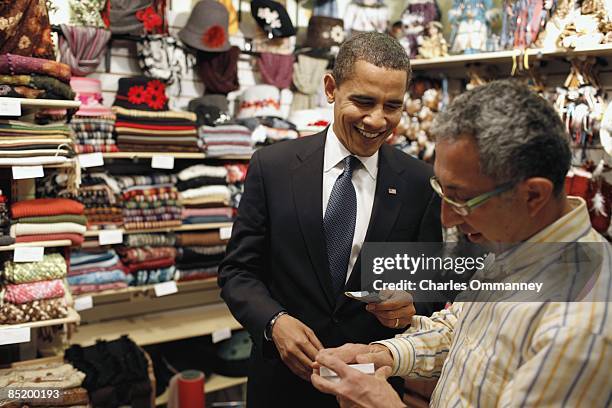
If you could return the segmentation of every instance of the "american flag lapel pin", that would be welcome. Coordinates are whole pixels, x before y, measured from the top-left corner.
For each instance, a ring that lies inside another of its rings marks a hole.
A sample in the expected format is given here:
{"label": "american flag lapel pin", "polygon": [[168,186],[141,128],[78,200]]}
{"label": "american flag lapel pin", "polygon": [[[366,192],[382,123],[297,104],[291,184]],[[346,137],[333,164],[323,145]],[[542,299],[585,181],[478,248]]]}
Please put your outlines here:
{"label": "american flag lapel pin", "polygon": [[388,191],[389,194],[392,195],[396,195],[397,193],[396,189],[394,188],[389,188]]}

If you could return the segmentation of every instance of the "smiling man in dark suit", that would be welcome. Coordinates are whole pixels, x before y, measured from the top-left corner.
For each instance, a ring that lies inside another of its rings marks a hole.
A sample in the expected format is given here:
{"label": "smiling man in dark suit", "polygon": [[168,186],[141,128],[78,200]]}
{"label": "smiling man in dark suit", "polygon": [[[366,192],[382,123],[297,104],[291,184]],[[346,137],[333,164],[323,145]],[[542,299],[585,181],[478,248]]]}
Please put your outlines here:
{"label": "smiling man in dark suit", "polygon": [[[366,305],[342,295],[344,291],[360,290],[360,252],[363,242],[424,241],[441,241],[440,202],[430,186],[431,167],[383,143],[400,121],[404,98],[411,75],[409,59],[399,42],[384,34],[364,33],[353,37],[342,45],[332,73],[325,76],[324,85],[328,101],[334,104],[334,122],[320,134],[260,149],[252,158],[243,195],[225,258],[219,269],[219,281],[224,299],[235,317],[250,333],[255,343],[251,357],[247,395],[249,407],[324,407],[337,405],[333,398],[318,392],[309,382],[312,363],[319,349],[351,342],[369,342],[398,333],[408,324],[416,309],[404,292],[397,292],[383,303]],[[419,313],[429,313],[428,305],[415,305]]]}

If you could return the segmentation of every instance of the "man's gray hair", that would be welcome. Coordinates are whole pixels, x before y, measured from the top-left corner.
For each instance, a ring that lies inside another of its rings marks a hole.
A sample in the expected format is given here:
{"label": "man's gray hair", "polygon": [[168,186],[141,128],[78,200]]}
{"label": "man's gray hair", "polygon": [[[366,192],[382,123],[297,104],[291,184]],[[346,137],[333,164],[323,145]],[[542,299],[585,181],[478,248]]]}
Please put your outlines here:
{"label": "man's gray hair", "polygon": [[460,95],[442,112],[436,116],[430,130],[437,141],[450,140],[468,136],[474,138],[478,147],[481,172],[485,175],[491,177],[499,184],[508,182],[517,183],[529,177],[544,177],[554,182],[554,192],[558,195],[563,190],[565,177],[571,165],[571,155],[568,135],[557,113],[551,104],[525,86],[513,80],[499,80],[478,87]]}
{"label": "man's gray hair", "polygon": [[[367,32],[354,35],[342,44],[334,63],[332,74],[337,86],[338,86],[352,75],[355,64],[359,59],[381,68],[405,71],[407,75],[406,88],[410,80],[411,74],[410,59],[406,52],[399,42],[394,38],[387,34],[375,32]],[[384,77],[379,79],[384,82]]]}

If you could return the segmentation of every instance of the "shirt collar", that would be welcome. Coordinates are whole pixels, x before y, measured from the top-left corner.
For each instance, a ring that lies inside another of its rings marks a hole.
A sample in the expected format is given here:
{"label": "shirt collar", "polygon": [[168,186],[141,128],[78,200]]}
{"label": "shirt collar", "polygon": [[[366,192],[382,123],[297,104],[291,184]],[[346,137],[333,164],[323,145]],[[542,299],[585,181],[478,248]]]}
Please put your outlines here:
{"label": "shirt collar", "polygon": [[[333,168],[347,156],[351,155],[351,153],[340,141],[333,130],[333,121],[328,128],[324,151],[324,168],[323,166],[324,173],[326,173]],[[372,179],[376,180],[378,168],[378,161],[379,151],[377,150],[372,156],[366,157],[355,155],[360,161]]]}

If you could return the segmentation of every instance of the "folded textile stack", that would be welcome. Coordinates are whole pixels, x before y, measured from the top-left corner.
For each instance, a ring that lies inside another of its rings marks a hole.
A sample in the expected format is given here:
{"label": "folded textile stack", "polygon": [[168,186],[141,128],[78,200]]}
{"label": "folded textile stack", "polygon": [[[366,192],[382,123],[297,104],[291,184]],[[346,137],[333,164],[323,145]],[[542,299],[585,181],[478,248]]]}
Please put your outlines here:
{"label": "folded textile stack", "polygon": [[272,144],[281,141],[295,139],[299,136],[296,126],[292,123],[286,120],[277,117],[269,116],[264,116],[260,117],[255,117],[239,119],[237,121],[238,123],[247,127],[251,130],[251,134],[252,144],[256,147],[260,147]]}
{"label": "folded textile stack", "polygon": [[143,77],[136,78],[120,78],[116,99],[114,103],[113,110],[116,115],[115,131],[117,135],[117,142],[120,150],[125,151],[200,152],[200,144],[197,134],[195,114],[188,112],[169,111],[165,91],[165,84],[159,80]]}
{"label": "folded textile stack", "polygon": [[15,242],[14,238],[10,237],[9,232],[10,223],[10,219],[9,212],[7,206],[7,198],[0,189],[0,246],[4,246],[13,244]]}
{"label": "folded textile stack", "polygon": [[[46,399],[40,405],[27,403],[27,406],[49,406],[51,400],[54,406],[79,407],[89,406],[89,399],[87,390],[81,386],[86,377],[84,373],[76,369],[70,364],[59,361],[55,362],[19,366],[6,369],[0,369],[0,388],[4,391],[13,390],[53,390],[52,398]],[[25,406],[22,399],[3,398],[0,404],[1,408],[17,408]],[[5,397],[9,394],[5,393]]]}
{"label": "folded textile stack", "polygon": [[88,226],[112,225],[119,226],[123,223],[123,211],[120,203],[117,198],[117,194],[120,190],[113,190],[114,182],[110,177],[103,173],[90,173],[82,178],[82,183],[75,198],[85,206],[84,212],[87,219]]}
{"label": "folded textile stack", "polygon": [[127,287],[127,281],[126,268],[115,251],[113,249],[104,251],[72,251],[70,257],[70,270],[68,274],[68,282],[72,294],[77,294],[95,292],[111,289],[119,289]]}
{"label": "folded textile stack", "polygon": [[74,154],[74,144],[70,127],[65,124],[58,124],[38,125],[31,123],[13,120],[0,120],[0,165],[37,165],[66,163]]}
{"label": "folded textile stack", "polygon": [[77,153],[108,152],[116,152],[118,149],[114,138],[115,116],[111,109],[102,105],[102,90],[100,81],[92,78],[75,77],[70,80],[71,85],[77,94],[77,99],[81,102],[81,106],[71,121],[70,125],[74,132],[77,140],[77,144],[76,149]]}
{"label": "folded textile stack", "polygon": [[231,155],[250,156],[253,152],[253,145],[251,137],[251,130],[245,126],[234,124],[221,124],[223,125],[211,126],[202,125],[198,129],[198,135],[206,152],[207,157],[217,157]]}
{"label": "folded textile stack", "polygon": [[82,385],[88,392],[92,407],[112,407],[127,406],[138,408],[151,406],[153,388],[151,382],[152,377],[149,373],[149,363],[148,358],[140,348],[126,336],[113,341],[99,341],[94,345],[84,348],[79,345],[73,345],[64,352],[64,359],[86,375]]}
{"label": "folded textile stack", "polygon": [[6,260],[2,274],[4,282],[0,302],[0,324],[14,324],[54,319],[66,317],[68,313],[64,296],[65,294],[64,278],[67,272],[66,261],[60,254],[45,254],[41,262],[32,262],[18,263]]}
{"label": "folded textile stack", "polygon": [[177,234],[176,241],[178,248],[176,263],[176,274],[175,279],[179,281],[184,281],[209,278],[216,276],[219,263],[223,259],[225,252],[227,240],[221,239],[219,231],[214,231],[186,233]]}
{"label": "folded textile stack", "polygon": [[228,170],[223,166],[194,165],[183,170],[177,174],[178,181],[177,188],[180,192],[180,197],[181,203],[186,207],[183,211],[183,223],[223,222],[232,220],[231,195],[231,191],[228,186]]}
{"label": "folded textile stack", "polygon": [[74,100],[75,94],[70,85],[70,66],[52,60],[9,54],[0,55],[0,97],[13,97],[35,99],[47,99]]}
{"label": "folded textile stack", "polygon": [[182,206],[178,200],[178,192],[175,186],[177,176],[156,174],[144,176],[120,176],[115,178],[120,189],[123,208],[124,229],[144,229],[180,226]]}
{"label": "folded textile stack", "polygon": [[148,284],[152,284],[174,280],[175,270],[175,260],[177,253],[176,247],[170,246],[142,246],[140,247],[120,247],[117,250],[129,274],[128,281],[131,286],[139,286]]}
{"label": "folded textile stack", "polygon": [[84,206],[76,201],[63,198],[44,198],[21,201],[14,203],[11,208],[12,219],[14,223],[10,229],[10,235],[15,238],[16,242],[28,242],[70,239],[72,245],[81,245],[84,239],[83,235],[86,230],[87,219],[84,215]]}

